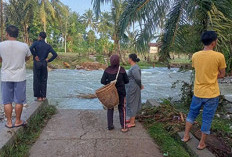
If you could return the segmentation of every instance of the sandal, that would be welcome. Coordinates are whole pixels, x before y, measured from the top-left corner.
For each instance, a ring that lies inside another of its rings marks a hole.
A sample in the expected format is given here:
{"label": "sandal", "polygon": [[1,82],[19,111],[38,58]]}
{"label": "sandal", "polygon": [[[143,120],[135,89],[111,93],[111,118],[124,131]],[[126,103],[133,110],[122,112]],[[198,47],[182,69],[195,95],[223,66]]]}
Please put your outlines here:
{"label": "sandal", "polygon": [[132,128],[136,126],[135,124],[127,124],[127,128]]}
{"label": "sandal", "polygon": [[5,126],[5,127],[9,129],[15,128],[14,127],[14,126],[13,124],[10,128],[6,123]]}
{"label": "sandal", "polygon": [[23,121],[23,123],[19,125],[16,126],[16,125],[13,127],[23,127],[27,125],[26,121]]}

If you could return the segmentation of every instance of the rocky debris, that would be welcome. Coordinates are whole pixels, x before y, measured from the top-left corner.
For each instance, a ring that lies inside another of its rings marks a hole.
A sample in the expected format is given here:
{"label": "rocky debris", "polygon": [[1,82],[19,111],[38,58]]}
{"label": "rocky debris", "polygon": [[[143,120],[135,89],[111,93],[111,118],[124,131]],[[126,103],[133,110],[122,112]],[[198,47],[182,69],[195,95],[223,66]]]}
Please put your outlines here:
{"label": "rocky debris", "polygon": [[219,79],[219,83],[224,84],[228,83],[226,84],[228,84],[232,83],[232,76],[229,76],[222,79]]}
{"label": "rocky debris", "polygon": [[191,69],[192,67],[192,65],[190,63],[188,64],[172,63],[167,66],[170,68],[174,68],[187,69]]}
{"label": "rocky debris", "polygon": [[146,103],[145,102],[144,107],[159,107],[160,105],[160,103],[153,99],[148,99]]}
{"label": "rocky debris", "polygon": [[81,70],[81,69],[90,71],[95,70],[105,70],[107,67],[108,66],[97,62],[85,62],[80,65],[77,65],[76,68],[77,70]]}
{"label": "rocky debris", "polygon": [[76,65],[76,69],[79,70],[85,69],[84,68],[84,67],[79,65]]}
{"label": "rocky debris", "polygon": [[63,65],[66,66],[64,67],[69,69],[71,67],[69,63],[65,62],[63,62]]}

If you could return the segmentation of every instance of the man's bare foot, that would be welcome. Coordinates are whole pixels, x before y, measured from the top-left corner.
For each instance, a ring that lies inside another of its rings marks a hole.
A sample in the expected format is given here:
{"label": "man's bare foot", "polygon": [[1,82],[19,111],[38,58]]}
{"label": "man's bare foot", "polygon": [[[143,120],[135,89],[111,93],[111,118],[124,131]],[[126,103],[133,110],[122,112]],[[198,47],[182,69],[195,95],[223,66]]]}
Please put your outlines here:
{"label": "man's bare foot", "polygon": [[12,122],[8,122],[4,125],[8,128],[13,128],[13,126]]}
{"label": "man's bare foot", "polygon": [[17,127],[24,126],[27,124],[25,121],[21,120],[14,123],[16,124],[13,126]]}
{"label": "man's bare foot", "polygon": [[125,133],[129,131],[129,129],[125,128],[124,130],[124,128],[120,130],[124,133]]}
{"label": "man's bare foot", "polygon": [[190,135],[185,135],[181,140],[181,141],[187,143],[190,139],[191,141],[191,139]]}
{"label": "man's bare foot", "polygon": [[43,100],[40,96],[39,98],[38,96],[37,101],[43,101]]}
{"label": "man's bare foot", "polygon": [[199,150],[203,150],[207,147],[206,144],[199,144],[197,148]]}
{"label": "man's bare foot", "polygon": [[44,101],[48,98],[45,97],[41,99],[43,100],[41,101]]}

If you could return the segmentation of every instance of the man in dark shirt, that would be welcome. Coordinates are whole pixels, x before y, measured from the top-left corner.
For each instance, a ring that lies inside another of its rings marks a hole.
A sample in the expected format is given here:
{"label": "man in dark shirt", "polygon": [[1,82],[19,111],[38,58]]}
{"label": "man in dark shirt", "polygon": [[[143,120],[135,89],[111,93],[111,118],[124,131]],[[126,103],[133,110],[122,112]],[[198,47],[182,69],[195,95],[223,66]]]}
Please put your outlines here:
{"label": "man in dark shirt", "polygon": [[[34,62],[33,73],[34,71],[34,82],[33,86],[34,92],[34,96],[38,98],[37,99],[38,101],[42,101],[46,99],[47,83],[48,73],[47,68],[47,64],[48,62],[52,62],[57,56],[57,54],[51,46],[45,42],[46,37],[47,37],[45,32],[42,32],[39,34],[38,41],[34,42],[30,49],[33,56]],[[52,53],[52,56],[49,60],[48,57],[49,53]]]}

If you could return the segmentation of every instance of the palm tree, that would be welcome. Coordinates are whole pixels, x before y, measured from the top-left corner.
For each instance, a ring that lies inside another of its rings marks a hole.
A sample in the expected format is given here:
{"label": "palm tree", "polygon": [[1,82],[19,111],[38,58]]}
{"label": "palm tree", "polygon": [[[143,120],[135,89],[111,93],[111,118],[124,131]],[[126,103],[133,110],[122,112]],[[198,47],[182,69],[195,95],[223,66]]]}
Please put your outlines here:
{"label": "palm tree", "polygon": [[51,3],[53,7],[53,8],[55,11],[56,18],[58,22],[60,27],[61,27],[62,34],[64,41],[64,45],[65,53],[67,53],[67,39],[68,31],[68,27],[70,12],[69,8],[58,0],[52,0]]}
{"label": "palm tree", "polygon": [[95,17],[93,11],[89,9],[89,10],[85,12],[82,16],[82,20],[86,27],[88,27],[93,30],[96,30],[96,22],[97,22]]}
{"label": "palm tree", "polygon": [[33,20],[34,12],[33,8],[34,4],[33,5],[32,0],[28,1],[29,0],[9,0],[9,4],[7,6],[6,12],[6,16],[8,20],[8,23],[14,24],[18,26],[22,31],[23,32],[23,36],[24,42],[28,43],[29,45],[29,27]]}
{"label": "palm tree", "polygon": [[[136,42],[137,47],[142,50],[146,48],[149,42],[153,39],[156,32],[160,32],[161,36],[162,46],[160,56],[160,60],[167,61],[170,57],[169,52],[177,45],[184,47],[186,46],[181,43],[181,40],[184,29],[185,30],[183,26],[188,25],[194,32],[198,32],[198,39],[202,32],[208,29],[217,30],[219,35],[219,41],[220,45],[224,45],[217,48],[222,49],[226,44],[226,52],[232,52],[231,39],[231,31],[232,9],[232,1],[230,0],[164,0],[127,0],[126,8],[123,13],[121,17],[120,24],[120,32],[121,36],[129,26],[133,23],[138,22],[141,28],[140,34]],[[113,0],[94,0],[94,7],[96,14],[100,14],[100,7],[101,3],[106,3],[110,2],[113,3]],[[194,49],[201,49],[199,47]]]}
{"label": "palm tree", "polygon": [[[120,31],[120,18],[123,12],[124,12],[125,4],[126,6],[125,0],[112,0],[111,11],[111,22],[109,22],[109,26],[112,25],[112,30],[111,37],[114,42],[114,49],[115,53],[119,54],[123,62],[126,62],[123,59],[122,54],[121,56],[120,45],[121,36]],[[107,0],[105,1],[97,0],[92,1],[94,2],[93,7],[94,5],[96,17],[99,18],[100,12],[100,8],[97,7],[100,7],[101,2],[108,2]],[[102,15],[106,16],[105,14]]]}
{"label": "palm tree", "polygon": [[99,22],[97,24],[97,31],[100,35],[102,37],[109,37],[114,33],[112,33],[114,29],[112,28],[114,27],[112,15],[108,12],[103,12],[100,17],[99,20]]}
{"label": "palm tree", "polygon": [[49,0],[37,0],[39,7],[39,13],[41,21],[43,25],[43,29],[45,33],[47,29],[47,19],[48,19],[47,15],[51,15],[51,18],[55,19],[56,18],[55,14],[55,10],[53,6]]}

